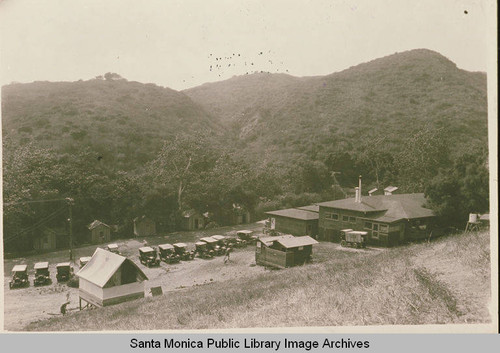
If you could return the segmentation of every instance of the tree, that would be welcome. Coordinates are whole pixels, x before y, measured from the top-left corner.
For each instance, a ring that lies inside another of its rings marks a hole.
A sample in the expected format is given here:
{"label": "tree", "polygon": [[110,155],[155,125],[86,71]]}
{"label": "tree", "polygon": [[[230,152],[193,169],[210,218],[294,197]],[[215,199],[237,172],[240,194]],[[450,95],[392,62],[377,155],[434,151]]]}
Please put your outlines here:
{"label": "tree", "polygon": [[487,211],[489,207],[489,174],[487,164],[487,153],[484,147],[475,148],[461,156],[454,162],[452,168],[445,168],[441,169],[438,175],[428,182],[425,189],[425,194],[428,200],[429,205],[436,213],[444,224],[463,227],[466,221],[469,213],[483,213]]}

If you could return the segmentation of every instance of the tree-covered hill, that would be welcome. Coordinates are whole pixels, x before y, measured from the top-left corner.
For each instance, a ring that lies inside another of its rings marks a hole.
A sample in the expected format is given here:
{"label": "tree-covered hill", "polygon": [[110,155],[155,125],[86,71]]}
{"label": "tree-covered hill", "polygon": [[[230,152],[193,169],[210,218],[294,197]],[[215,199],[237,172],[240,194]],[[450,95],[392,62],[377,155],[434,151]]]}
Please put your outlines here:
{"label": "tree-covered hill", "polygon": [[359,148],[374,141],[383,140],[383,149],[391,154],[397,152],[404,143],[423,127],[431,129],[443,129],[448,145],[453,153],[464,151],[472,144],[485,144],[487,136],[487,98],[486,77],[485,73],[473,73],[458,69],[455,64],[438,53],[429,50],[419,49],[392,55],[325,76],[297,78],[281,74],[260,73],[237,77],[221,82],[207,84],[184,91],[189,96],[219,118],[221,122],[231,128],[231,133],[239,137],[247,155],[261,161],[265,161],[264,155],[275,160],[286,161],[296,159],[296,154],[305,154],[313,159],[325,160],[326,156],[341,150],[358,152]]}
{"label": "tree-covered hill", "polygon": [[4,136],[14,141],[13,146],[24,145],[30,142],[39,147],[52,148],[61,153],[74,153],[88,147],[97,155],[118,168],[129,170],[134,169],[152,159],[160,149],[164,139],[172,139],[177,132],[202,131],[221,131],[221,125],[183,93],[151,84],[145,84],[118,79],[94,79],[89,81],[67,82],[38,82],[27,84],[13,84],[2,87],[2,118]]}

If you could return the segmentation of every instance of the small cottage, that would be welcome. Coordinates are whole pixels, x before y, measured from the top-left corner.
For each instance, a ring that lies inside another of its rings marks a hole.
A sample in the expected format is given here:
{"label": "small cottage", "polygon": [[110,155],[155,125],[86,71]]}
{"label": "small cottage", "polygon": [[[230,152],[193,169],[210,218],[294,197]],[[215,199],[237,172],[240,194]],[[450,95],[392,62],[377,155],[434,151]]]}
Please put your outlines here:
{"label": "small cottage", "polygon": [[133,220],[134,224],[134,235],[139,237],[156,235],[156,222],[150,218],[144,215],[136,218]]}
{"label": "small cottage", "polygon": [[205,225],[205,218],[201,214],[194,210],[190,210],[183,212],[182,217],[182,225],[181,225],[183,230],[194,230],[203,229]]}
{"label": "small cottage", "polygon": [[312,252],[312,245],[319,243],[309,236],[294,237],[293,235],[284,235],[282,236],[264,237],[257,239],[256,250],[256,263],[259,265],[281,268],[289,267],[297,265],[301,265],[311,260]]}
{"label": "small cottage", "polygon": [[90,240],[92,244],[96,244],[100,243],[109,242],[111,239],[111,227],[108,225],[98,220],[96,220],[87,226],[90,231]]}
{"label": "small cottage", "polygon": [[99,248],[98,247],[89,262],[76,274],[79,278],[79,295],[80,309],[82,309],[82,301],[86,303],[85,307],[89,305],[101,307],[115,304],[144,297],[144,281],[148,279],[138,266],[132,261],[120,255]]}
{"label": "small cottage", "polygon": [[[274,226],[274,230],[284,233],[300,236],[307,235],[316,236],[318,233],[318,227],[319,213],[314,211],[310,211],[311,207],[305,205],[303,209],[293,208],[266,212],[270,219],[270,224]],[[319,206],[316,206],[319,210]]]}

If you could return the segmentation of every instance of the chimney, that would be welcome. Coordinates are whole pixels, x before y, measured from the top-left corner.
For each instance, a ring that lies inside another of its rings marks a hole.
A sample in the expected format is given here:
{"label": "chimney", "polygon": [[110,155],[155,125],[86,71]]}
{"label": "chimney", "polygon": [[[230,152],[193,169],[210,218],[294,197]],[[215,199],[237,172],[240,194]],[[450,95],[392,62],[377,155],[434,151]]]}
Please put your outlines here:
{"label": "chimney", "polygon": [[360,196],[359,187],[355,187],[355,201],[356,203],[360,203]]}

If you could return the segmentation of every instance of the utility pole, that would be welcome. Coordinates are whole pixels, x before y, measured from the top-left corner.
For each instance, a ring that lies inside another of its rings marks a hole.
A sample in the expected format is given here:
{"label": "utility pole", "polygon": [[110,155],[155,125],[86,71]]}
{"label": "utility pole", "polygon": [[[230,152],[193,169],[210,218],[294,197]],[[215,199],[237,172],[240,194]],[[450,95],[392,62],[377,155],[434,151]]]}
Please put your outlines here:
{"label": "utility pole", "polygon": [[69,220],[68,218],[69,224],[69,260],[72,261],[73,259],[73,251],[72,223],[72,208],[74,200],[73,199],[68,197],[66,200],[68,202],[69,212]]}

